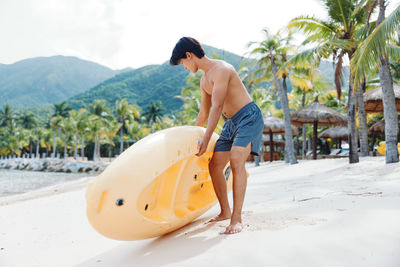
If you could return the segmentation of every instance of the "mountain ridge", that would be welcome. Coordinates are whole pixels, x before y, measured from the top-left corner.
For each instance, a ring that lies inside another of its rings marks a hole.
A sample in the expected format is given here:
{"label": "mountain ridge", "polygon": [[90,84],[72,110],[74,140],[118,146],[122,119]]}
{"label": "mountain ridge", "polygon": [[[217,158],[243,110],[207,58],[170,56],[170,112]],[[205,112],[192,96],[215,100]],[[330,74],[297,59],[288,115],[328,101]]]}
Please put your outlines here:
{"label": "mountain ridge", "polygon": [[7,103],[16,108],[25,107],[36,107],[59,102],[66,100],[72,96],[78,94],[91,88],[97,84],[119,73],[119,70],[113,70],[97,63],[70,56],[57,55],[49,57],[39,57],[24,59],[11,64],[0,64],[0,106]]}

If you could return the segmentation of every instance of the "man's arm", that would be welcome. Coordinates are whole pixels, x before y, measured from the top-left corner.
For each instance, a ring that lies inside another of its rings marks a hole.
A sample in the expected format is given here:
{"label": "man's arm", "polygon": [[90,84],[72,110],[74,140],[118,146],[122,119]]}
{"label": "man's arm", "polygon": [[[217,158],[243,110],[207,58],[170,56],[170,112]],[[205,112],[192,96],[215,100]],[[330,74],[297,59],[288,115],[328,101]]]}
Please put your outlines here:
{"label": "man's arm", "polygon": [[199,152],[197,155],[199,156],[204,153],[207,147],[209,141],[216,127],[222,112],[223,106],[228,89],[229,75],[226,71],[221,70],[217,70],[214,77],[214,85],[212,90],[211,101],[212,107],[208,119],[208,123],[206,131],[204,136],[199,146]]}
{"label": "man's arm", "polygon": [[206,123],[208,118],[211,105],[211,96],[206,93],[202,88],[201,90],[201,95],[202,95],[201,99],[200,110],[195,125],[198,126],[204,127]]}

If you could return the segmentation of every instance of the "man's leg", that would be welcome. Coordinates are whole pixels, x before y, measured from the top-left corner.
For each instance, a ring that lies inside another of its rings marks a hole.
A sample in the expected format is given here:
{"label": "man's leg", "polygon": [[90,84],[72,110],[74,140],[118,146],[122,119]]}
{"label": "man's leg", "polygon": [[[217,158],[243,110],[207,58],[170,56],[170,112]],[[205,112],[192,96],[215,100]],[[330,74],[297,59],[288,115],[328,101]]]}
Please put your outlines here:
{"label": "man's leg", "polygon": [[221,208],[221,213],[217,216],[208,222],[213,222],[228,219],[231,217],[231,213],[229,204],[228,200],[226,180],[223,171],[229,160],[230,156],[230,151],[218,151],[214,152],[211,160],[209,164],[209,169],[212,180],[213,186]]}
{"label": "man's leg", "polygon": [[232,170],[233,176],[233,210],[230,225],[226,229],[225,233],[230,234],[239,233],[243,228],[242,224],[242,220],[241,216],[247,183],[247,175],[245,167],[245,163],[247,158],[250,153],[251,143],[246,147],[234,146],[233,145],[230,154],[230,165]]}

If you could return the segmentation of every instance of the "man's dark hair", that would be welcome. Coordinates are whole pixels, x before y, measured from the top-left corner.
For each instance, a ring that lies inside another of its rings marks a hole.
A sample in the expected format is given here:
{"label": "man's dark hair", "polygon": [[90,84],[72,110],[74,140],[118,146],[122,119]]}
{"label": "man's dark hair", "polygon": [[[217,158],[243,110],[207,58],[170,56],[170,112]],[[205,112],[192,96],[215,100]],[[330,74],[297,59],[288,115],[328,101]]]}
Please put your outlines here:
{"label": "man's dark hair", "polygon": [[170,59],[170,64],[173,65],[178,65],[181,58],[186,58],[186,52],[190,52],[197,56],[198,58],[202,58],[205,54],[205,52],[203,48],[199,42],[195,39],[190,37],[182,37],[177,43],[174,49],[173,50],[172,55]]}

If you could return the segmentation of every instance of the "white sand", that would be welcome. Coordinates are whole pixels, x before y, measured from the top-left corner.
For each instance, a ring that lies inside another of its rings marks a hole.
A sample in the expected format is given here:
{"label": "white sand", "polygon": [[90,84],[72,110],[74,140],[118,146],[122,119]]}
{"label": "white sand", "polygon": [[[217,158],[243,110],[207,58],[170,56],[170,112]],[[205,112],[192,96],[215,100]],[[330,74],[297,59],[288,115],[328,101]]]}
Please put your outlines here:
{"label": "white sand", "polygon": [[259,167],[249,166],[248,170],[250,174],[243,216],[245,228],[241,234],[228,236],[219,234],[229,221],[205,225],[203,221],[218,213],[217,206],[191,224],[166,236],[149,240],[126,242],[107,239],[93,230],[86,219],[85,210],[84,188],[75,186],[74,190],[43,197],[42,193],[35,199],[20,201],[0,199],[0,266],[119,266],[289,266],[364,266],[400,266],[400,163],[385,165],[383,157],[361,159],[361,163],[349,165],[347,159],[329,159],[314,161],[303,161],[295,165],[287,165],[281,162],[265,163]]}

